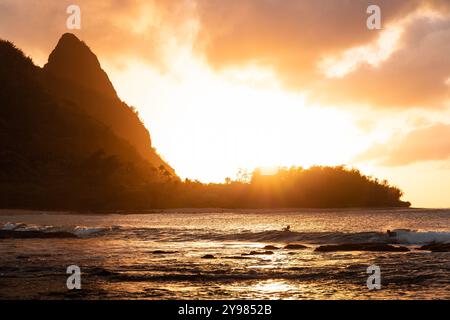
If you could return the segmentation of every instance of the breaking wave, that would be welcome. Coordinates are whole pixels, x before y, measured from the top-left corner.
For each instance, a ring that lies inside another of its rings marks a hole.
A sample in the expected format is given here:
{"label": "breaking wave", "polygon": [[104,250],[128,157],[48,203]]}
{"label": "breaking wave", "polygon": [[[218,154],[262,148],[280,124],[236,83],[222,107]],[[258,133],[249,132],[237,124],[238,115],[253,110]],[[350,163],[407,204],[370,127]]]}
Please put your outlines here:
{"label": "breaking wave", "polygon": [[433,243],[450,243],[450,232],[420,231],[415,231],[403,229],[394,230],[390,233],[374,231],[372,232],[357,232],[353,233],[337,232],[297,232],[293,231],[287,232],[275,230],[262,231],[258,232],[247,231],[237,232],[222,232],[213,230],[197,229],[140,228],[126,228],[118,226],[113,226],[103,227],[99,226],[93,227],[83,226],[67,227],[45,226],[13,222],[7,222],[0,225],[0,231],[19,232],[32,231],[36,233],[67,232],[72,234],[80,238],[85,238],[103,236],[111,236],[141,239],[145,240],[177,242],[182,241],[237,241],[271,243],[287,243],[298,242],[315,244],[342,243],[364,243],[368,242],[401,244],[410,245],[417,245]]}
{"label": "breaking wave", "polygon": [[60,233],[64,235],[63,233],[69,233],[81,238],[101,235],[106,234],[111,231],[120,229],[118,227],[88,227],[84,226],[66,227],[47,226],[30,224],[10,222],[5,223],[0,225],[0,231],[3,231],[19,233],[27,233],[31,232],[38,237],[42,234]]}
{"label": "breaking wave", "polygon": [[440,243],[450,243],[450,232],[435,232],[431,231],[425,232],[418,232],[406,230],[393,230],[396,234],[395,238],[398,243],[407,244],[417,244]]}

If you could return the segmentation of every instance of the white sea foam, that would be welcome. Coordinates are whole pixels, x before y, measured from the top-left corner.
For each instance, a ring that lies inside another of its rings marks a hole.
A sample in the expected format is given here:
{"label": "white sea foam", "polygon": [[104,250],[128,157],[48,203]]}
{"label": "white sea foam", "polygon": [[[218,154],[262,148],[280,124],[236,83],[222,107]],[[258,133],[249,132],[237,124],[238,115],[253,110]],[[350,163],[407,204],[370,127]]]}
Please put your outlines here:
{"label": "white sea foam", "polygon": [[435,242],[436,243],[450,243],[450,232],[435,232],[431,231],[427,232],[419,232],[403,230],[395,230],[392,232],[396,232],[396,239],[399,243],[410,244],[426,244]]}
{"label": "white sea foam", "polygon": [[110,228],[98,227],[93,227],[77,226],[71,232],[80,237],[89,236],[98,233],[104,232],[110,230]]}
{"label": "white sea foam", "polygon": [[22,223],[20,223],[7,222],[3,224],[0,229],[2,230],[9,231],[15,230],[19,228],[22,228],[26,225]]}
{"label": "white sea foam", "polygon": [[7,222],[0,225],[0,230],[7,231],[17,231],[15,232],[28,231],[51,232],[56,231],[69,232],[79,237],[88,237],[96,234],[100,234],[109,231],[114,230],[118,230],[119,228],[118,226],[110,227],[95,227],[77,226],[73,228],[71,227],[59,227],[44,225],[27,224],[18,222]]}

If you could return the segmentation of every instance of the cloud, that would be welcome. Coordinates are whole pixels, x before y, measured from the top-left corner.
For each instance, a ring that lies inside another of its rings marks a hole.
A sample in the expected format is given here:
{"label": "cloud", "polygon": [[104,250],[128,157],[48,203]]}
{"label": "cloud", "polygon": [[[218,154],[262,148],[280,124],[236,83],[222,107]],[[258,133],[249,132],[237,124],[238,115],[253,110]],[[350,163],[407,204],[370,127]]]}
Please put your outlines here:
{"label": "cloud", "polygon": [[48,55],[62,34],[69,31],[73,32],[92,47],[94,51],[106,59],[118,60],[133,57],[144,59],[157,65],[165,53],[161,51],[165,44],[173,41],[175,33],[179,37],[185,36],[186,25],[189,21],[190,7],[178,1],[160,0],[79,0],[75,3],[81,7],[81,30],[66,30],[66,23],[67,15],[66,10],[74,1],[66,0],[57,1],[51,0],[3,0],[0,4],[0,37],[14,42],[27,52],[44,52]]}
{"label": "cloud", "polygon": [[[324,56],[335,54],[344,50],[376,40],[379,33],[368,30],[366,25],[367,7],[374,1],[364,0],[353,1],[343,0],[302,1],[294,0],[253,0],[241,1],[197,0],[197,11],[201,26],[198,42],[201,49],[211,64],[217,68],[223,68],[231,65],[250,64],[262,64],[273,68],[288,87],[300,89],[309,85],[312,79],[319,77],[317,64]],[[421,2],[417,0],[379,0],[378,4],[382,9],[383,23],[387,24],[415,10]]]}
{"label": "cloud", "polygon": [[[219,69],[237,65],[254,64],[268,66],[274,70],[288,89],[308,92],[310,101],[340,106],[359,106],[363,104],[377,108],[436,108],[450,105],[450,11],[450,0],[414,1],[376,1],[382,11],[383,26],[385,31],[394,25],[401,30],[398,43],[389,43],[391,51],[376,64],[371,64],[367,61],[381,53],[372,52],[379,49],[375,45],[383,33],[366,29],[366,9],[372,1],[350,1],[342,0],[302,1],[292,0],[282,1],[258,0],[240,1],[198,0],[197,10],[201,25],[198,41],[199,48],[212,66]],[[318,66],[326,58],[341,55],[352,50],[356,51],[365,47],[365,58],[357,57],[362,61],[341,78],[328,79]]]}
{"label": "cloud", "polygon": [[[441,17],[429,18],[420,17],[402,26],[404,31],[398,43],[399,47],[376,66],[363,61],[341,78],[327,78],[319,66],[324,59],[341,55],[350,50],[365,46],[369,48],[378,41],[381,32],[368,30],[366,26],[367,7],[374,2],[370,0],[248,0],[238,1],[204,0],[77,0],[82,12],[82,29],[74,32],[100,56],[102,61],[118,64],[137,58],[161,68],[171,63],[172,56],[178,52],[181,44],[194,47],[194,53],[206,60],[212,68],[219,69],[233,68],[245,65],[256,65],[271,69],[283,85],[290,90],[306,92],[314,102],[339,106],[366,105],[378,108],[402,108],[419,107],[424,108],[448,106],[450,97],[450,0],[376,0],[382,11],[382,22],[385,29],[401,21],[412,14],[430,9],[440,13]],[[0,37],[10,40],[43,63],[61,35],[66,32],[67,6],[74,2],[69,0],[1,0],[0,5]]]}
{"label": "cloud", "polygon": [[401,48],[396,51],[385,61],[376,67],[366,63],[344,77],[325,80],[314,88],[314,97],[318,97],[320,101],[338,104],[367,104],[383,108],[423,107],[427,108],[448,106],[450,101],[450,86],[448,82],[450,75],[450,17],[430,18],[416,18],[408,24],[400,40]]}
{"label": "cloud", "polygon": [[424,161],[431,161],[446,160],[450,158],[450,124],[445,124],[440,123],[424,128],[415,130],[403,136],[393,139],[385,144],[377,144],[364,153],[357,157],[356,161],[375,161],[377,164],[385,166],[401,166]]}

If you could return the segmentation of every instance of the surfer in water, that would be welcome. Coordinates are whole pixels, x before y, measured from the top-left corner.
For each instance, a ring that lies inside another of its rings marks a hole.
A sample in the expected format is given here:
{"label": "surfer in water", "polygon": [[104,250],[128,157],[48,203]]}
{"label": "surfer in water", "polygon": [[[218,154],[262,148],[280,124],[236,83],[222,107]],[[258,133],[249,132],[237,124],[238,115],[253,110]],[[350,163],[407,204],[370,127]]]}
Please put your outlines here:
{"label": "surfer in water", "polygon": [[387,235],[391,242],[396,242],[397,240],[397,232],[395,231],[387,230]]}
{"label": "surfer in water", "polygon": [[286,225],[288,226],[282,228],[282,231],[285,232],[290,232],[290,225]]}
{"label": "surfer in water", "polygon": [[392,237],[396,237],[397,235],[397,233],[395,232],[390,231],[392,230],[387,230],[387,235],[392,238]]}

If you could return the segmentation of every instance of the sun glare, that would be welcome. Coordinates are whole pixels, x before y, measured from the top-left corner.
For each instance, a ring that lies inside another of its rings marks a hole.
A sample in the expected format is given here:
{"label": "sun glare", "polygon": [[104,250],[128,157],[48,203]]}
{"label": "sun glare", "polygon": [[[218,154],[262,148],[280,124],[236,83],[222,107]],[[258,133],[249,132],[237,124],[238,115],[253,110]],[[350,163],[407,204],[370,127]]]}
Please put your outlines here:
{"label": "sun glare", "polygon": [[282,166],[300,165],[307,167],[315,164],[328,165],[344,164],[363,149],[360,132],[354,124],[350,114],[330,107],[306,106],[303,94],[284,91],[274,74],[269,70],[252,66],[218,72],[210,69],[201,60],[183,53],[179,60],[175,59],[171,69],[162,75],[148,65],[137,61],[120,70],[115,70],[113,81],[118,84],[119,94],[138,108],[141,118],[151,131],[153,144],[161,155],[173,166],[182,178],[198,179],[203,182],[223,182],[226,177],[234,178],[239,169],[246,169],[250,171],[258,167],[272,168]]}

